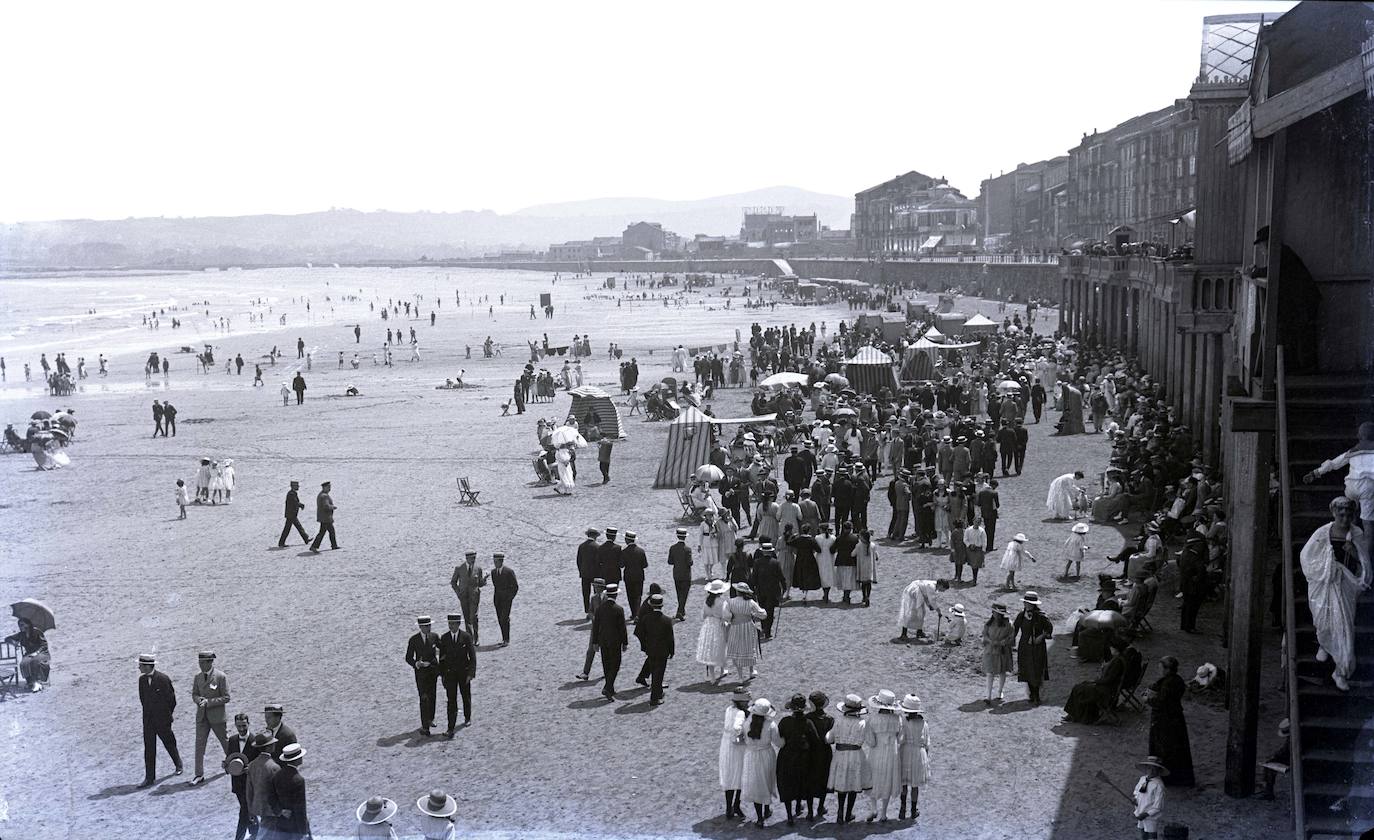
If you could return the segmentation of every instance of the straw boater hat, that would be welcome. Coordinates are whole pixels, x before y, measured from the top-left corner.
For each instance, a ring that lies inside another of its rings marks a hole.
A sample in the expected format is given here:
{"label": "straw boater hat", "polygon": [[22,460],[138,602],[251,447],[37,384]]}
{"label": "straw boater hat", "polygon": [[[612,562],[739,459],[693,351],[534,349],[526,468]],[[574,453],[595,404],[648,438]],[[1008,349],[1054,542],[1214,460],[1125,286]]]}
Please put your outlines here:
{"label": "straw boater hat", "polygon": [[614,538],[618,533],[618,529],[614,527],[606,527],[604,531],[605,534],[608,539]]}
{"label": "straw boater hat", "polygon": [[709,582],[705,585],[705,592],[712,594],[723,594],[728,591],[729,586],[726,582],[720,579],[716,579]]}
{"label": "straw boater hat", "polygon": [[1163,765],[1158,757],[1154,756],[1149,756],[1145,759],[1137,762],[1135,766],[1143,771],[1150,769],[1157,769],[1162,777],[1170,774],[1169,769]]}
{"label": "straw boater hat", "polygon": [[662,610],[664,603],[664,596],[658,592],[649,596],[647,602],[650,608],[656,610]]}
{"label": "straw boater hat", "polygon": [[138,665],[156,665],[156,658],[154,654],[140,654],[138,658]]}
{"label": "straw boater hat", "polygon": [[279,762],[285,764],[293,764],[298,763],[306,756],[306,750],[297,743],[292,743],[286,745],[282,750],[279,758]]}
{"label": "straw boater hat", "polygon": [[426,796],[419,797],[416,802],[417,809],[422,813],[432,817],[443,818],[449,817],[456,813],[458,805],[454,798],[441,789],[434,789]]}
{"label": "straw boater hat", "polygon": [[901,700],[900,705],[901,711],[909,713],[919,713],[923,711],[920,698],[914,694],[908,694]]}
{"label": "straw boater hat", "polygon": [[836,704],[836,709],[842,713],[851,714],[866,714],[868,710],[860,696],[856,694],[848,694],[845,698]]}
{"label": "straw boater hat", "polygon": [[752,698],[749,690],[742,685],[740,685],[733,690],[731,695],[732,701],[737,701],[750,702]]}
{"label": "straw boater hat", "polygon": [[377,825],[390,819],[396,813],[398,805],[393,801],[383,796],[374,796],[360,804],[356,810],[357,819],[363,825]]}
{"label": "straw boater hat", "polygon": [[750,714],[759,715],[765,717],[773,717],[776,713],[772,706],[771,702],[765,698],[758,698],[751,703],[748,710]]}
{"label": "straw boater hat", "polygon": [[884,689],[873,696],[869,698],[869,704],[880,709],[895,709],[898,704],[898,700],[894,692]]}
{"label": "straw boater hat", "polygon": [[624,535],[624,539],[627,544],[632,544],[636,543],[637,537],[636,532],[630,531],[626,531]]}
{"label": "straw boater hat", "polygon": [[613,598],[619,593],[619,585],[615,582],[611,582],[606,584],[604,595],[609,598]]}
{"label": "straw boater hat", "polygon": [[1079,522],[1074,525],[1071,530],[1073,533],[1082,534],[1087,534],[1089,531],[1089,526],[1085,523]]}
{"label": "straw boater hat", "polygon": [[687,537],[687,528],[677,528],[675,534],[680,539]]}
{"label": "straw boater hat", "polygon": [[226,757],[224,761],[224,768],[229,775],[237,777],[243,775],[246,771],[248,760],[246,756],[243,752],[234,752]]}
{"label": "straw boater hat", "polygon": [[1039,606],[1041,604],[1041,600],[1036,591],[1028,590],[1022,598],[1023,603]]}
{"label": "straw boater hat", "polygon": [[1027,537],[1022,533],[1018,533],[1013,536],[1014,541],[1023,543],[1027,541]]}

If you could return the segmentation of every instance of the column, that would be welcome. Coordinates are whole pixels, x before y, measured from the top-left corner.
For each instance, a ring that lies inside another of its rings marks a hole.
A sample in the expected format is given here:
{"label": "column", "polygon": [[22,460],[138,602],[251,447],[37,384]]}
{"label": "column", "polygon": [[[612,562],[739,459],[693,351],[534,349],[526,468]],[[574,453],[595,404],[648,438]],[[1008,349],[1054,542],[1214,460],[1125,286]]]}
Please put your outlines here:
{"label": "column", "polygon": [[1267,516],[1268,483],[1274,436],[1272,432],[1228,432],[1227,499],[1231,540],[1229,643],[1227,653],[1229,714],[1225,786],[1226,795],[1243,798],[1253,793],[1256,774],[1256,745],[1261,667],[1261,645],[1264,632]]}

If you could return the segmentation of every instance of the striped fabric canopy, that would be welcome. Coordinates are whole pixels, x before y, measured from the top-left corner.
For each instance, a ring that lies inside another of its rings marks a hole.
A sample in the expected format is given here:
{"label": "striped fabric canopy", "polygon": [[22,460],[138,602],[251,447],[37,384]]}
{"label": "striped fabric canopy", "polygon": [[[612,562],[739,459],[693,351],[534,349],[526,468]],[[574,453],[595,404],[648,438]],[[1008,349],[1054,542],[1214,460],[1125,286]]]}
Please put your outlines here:
{"label": "striped fabric canopy", "polygon": [[[624,428],[617,409],[609,395],[600,389],[590,386],[582,386],[571,391],[572,403],[569,413],[576,417],[580,426],[584,429],[594,421],[598,426],[603,436],[615,439],[625,438]],[[594,413],[596,420],[591,419]]]}
{"label": "striped fabric canopy", "polygon": [[685,487],[690,481],[696,468],[709,461],[711,437],[710,428],[712,419],[694,407],[686,406],[668,426],[668,433],[664,457],[660,463],[654,484],[655,489]]}
{"label": "striped fabric canopy", "polygon": [[888,354],[871,346],[866,346],[859,349],[855,355],[845,363],[845,374],[854,390],[861,393],[876,394],[886,387],[894,393],[897,389],[897,382],[893,370],[893,362]]}

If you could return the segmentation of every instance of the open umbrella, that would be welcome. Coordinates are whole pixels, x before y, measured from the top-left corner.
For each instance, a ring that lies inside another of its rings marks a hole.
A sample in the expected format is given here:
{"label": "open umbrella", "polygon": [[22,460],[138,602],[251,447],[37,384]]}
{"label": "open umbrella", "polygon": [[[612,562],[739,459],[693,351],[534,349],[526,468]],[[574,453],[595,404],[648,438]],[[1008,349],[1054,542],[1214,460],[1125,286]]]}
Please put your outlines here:
{"label": "open umbrella", "polygon": [[1012,380],[1004,380],[998,383],[997,388],[999,394],[1005,395],[1009,393],[1020,392],[1022,387],[1019,383]]}
{"label": "open umbrella", "polygon": [[573,444],[579,447],[583,447],[587,446],[587,442],[581,435],[577,429],[570,426],[560,426],[552,432],[549,439],[549,443],[556,447],[562,446],[568,444]]}
{"label": "open umbrella", "polygon": [[22,618],[27,620],[35,626],[38,630],[46,632],[55,628],[55,620],[51,610],[45,604],[33,599],[24,599],[11,605],[12,614],[17,618]]}
{"label": "open umbrella", "polygon": [[850,383],[847,378],[837,373],[833,373],[826,376],[824,382],[841,389],[848,387]]}
{"label": "open umbrella", "polygon": [[856,417],[857,413],[853,408],[843,407],[833,411],[831,417]]}
{"label": "open umbrella", "polygon": [[31,420],[43,420],[50,419],[52,415],[48,411],[39,410],[31,414]]}
{"label": "open umbrella", "polygon": [[791,385],[789,384],[805,385],[808,381],[810,377],[806,374],[791,372],[782,372],[771,375],[765,379],[759,384],[765,387]]}
{"label": "open umbrella", "polygon": [[713,464],[705,464],[697,468],[694,475],[697,480],[712,483],[720,481],[724,478],[724,473],[718,467]]}

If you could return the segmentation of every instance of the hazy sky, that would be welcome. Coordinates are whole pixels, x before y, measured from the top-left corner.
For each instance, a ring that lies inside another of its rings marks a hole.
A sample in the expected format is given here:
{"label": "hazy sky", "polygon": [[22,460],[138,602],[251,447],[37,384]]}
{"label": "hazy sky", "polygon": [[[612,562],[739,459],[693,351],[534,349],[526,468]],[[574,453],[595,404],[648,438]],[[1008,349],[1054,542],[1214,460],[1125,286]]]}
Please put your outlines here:
{"label": "hazy sky", "polygon": [[178,2],[0,4],[0,77],[6,80],[0,131],[0,220],[294,213],[328,208],[511,211],[533,204],[609,195],[688,199],[784,184],[845,196],[910,169],[945,177],[971,197],[983,177],[1068,150],[1085,130],[1102,129],[1186,95],[1198,68],[1201,18],[1208,14],[1285,10],[1291,2],[691,2],[200,3]]}

